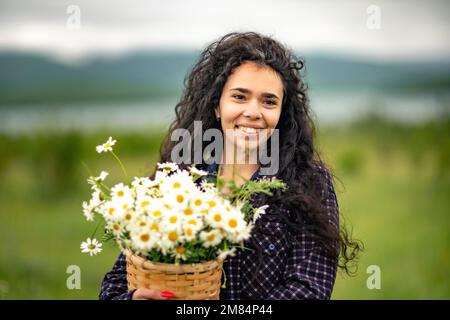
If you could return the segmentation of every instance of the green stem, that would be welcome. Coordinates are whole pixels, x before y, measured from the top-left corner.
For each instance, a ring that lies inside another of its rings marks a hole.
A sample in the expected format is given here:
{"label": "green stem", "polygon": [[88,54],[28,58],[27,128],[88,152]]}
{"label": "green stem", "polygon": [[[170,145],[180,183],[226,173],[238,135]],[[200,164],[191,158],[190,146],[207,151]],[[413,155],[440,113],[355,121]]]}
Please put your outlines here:
{"label": "green stem", "polygon": [[121,161],[113,151],[111,150],[110,152],[119,163],[123,172],[125,176],[125,178],[128,178],[126,171]]}
{"label": "green stem", "polygon": [[102,222],[102,220],[99,220],[95,229],[91,237],[91,239],[93,239],[98,229]]}
{"label": "green stem", "polygon": [[222,264],[222,267],[221,267],[224,279],[223,283],[221,287],[222,288],[226,288],[226,280],[227,282],[226,275],[225,271]]}
{"label": "green stem", "polygon": [[92,174],[89,168],[85,162],[84,161],[80,161],[81,163],[85,168],[89,176],[92,176]]}

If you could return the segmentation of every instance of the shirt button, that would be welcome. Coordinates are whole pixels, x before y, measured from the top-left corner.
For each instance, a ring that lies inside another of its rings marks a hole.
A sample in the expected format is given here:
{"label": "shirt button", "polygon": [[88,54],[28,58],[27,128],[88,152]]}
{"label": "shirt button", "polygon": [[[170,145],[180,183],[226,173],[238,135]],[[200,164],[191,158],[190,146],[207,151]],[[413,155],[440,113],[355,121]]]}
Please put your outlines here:
{"label": "shirt button", "polygon": [[269,246],[269,250],[273,250],[271,251],[275,250],[275,245],[271,243]]}

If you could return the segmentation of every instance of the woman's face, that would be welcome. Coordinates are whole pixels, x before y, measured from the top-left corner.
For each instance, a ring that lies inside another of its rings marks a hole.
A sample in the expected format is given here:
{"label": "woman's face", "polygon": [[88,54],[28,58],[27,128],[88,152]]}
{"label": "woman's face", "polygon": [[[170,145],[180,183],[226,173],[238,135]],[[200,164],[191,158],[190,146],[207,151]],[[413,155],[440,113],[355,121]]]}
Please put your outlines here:
{"label": "woman's face", "polygon": [[283,86],[281,78],[274,70],[269,67],[259,65],[253,62],[245,62],[235,69],[228,78],[222,92],[219,104],[215,111],[220,121],[225,137],[225,143],[234,145],[239,149],[247,150],[253,148],[266,142],[277,125],[281,112],[283,97]]}

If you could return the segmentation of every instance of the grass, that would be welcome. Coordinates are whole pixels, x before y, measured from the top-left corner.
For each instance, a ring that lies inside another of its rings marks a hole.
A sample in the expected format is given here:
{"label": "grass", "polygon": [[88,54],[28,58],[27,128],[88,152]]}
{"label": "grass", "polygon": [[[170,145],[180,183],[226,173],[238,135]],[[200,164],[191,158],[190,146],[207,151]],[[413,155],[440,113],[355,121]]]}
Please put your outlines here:
{"label": "grass", "polygon": [[[417,127],[402,127],[369,119],[364,123],[346,128],[325,128],[319,132],[318,143],[324,159],[339,179],[334,182],[341,213],[353,231],[353,235],[364,242],[365,250],[361,256],[357,276],[349,277],[339,273],[333,294],[333,299],[450,299],[450,293],[450,263],[449,206],[450,174],[448,159],[448,124],[427,124]],[[90,257],[80,253],[79,243],[94,231],[94,225],[86,222],[81,214],[81,202],[88,197],[89,190],[83,179],[86,175],[80,161],[85,161],[94,172],[105,169],[118,179],[122,178],[120,169],[108,155],[96,156],[93,147],[104,139],[104,134],[89,136],[73,133],[69,135],[38,137],[0,137],[1,156],[0,169],[0,239],[2,244],[0,252],[0,299],[96,299],[103,275],[110,269],[119,251],[108,243],[100,256]],[[148,134],[120,135],[115,135],[119,142],[117,150],[126,166],[130,176],[148,174],[155,162],[161,134]],[[81,290],[69,290],[66,285],[67,269],[71,265],[78,265],[81,271]],[[368,289],[366,283],[369,275],[366,271],[370,265],[379,265],[381,272],[381,289]],[[69,141],[76,151],[63,146]]]}

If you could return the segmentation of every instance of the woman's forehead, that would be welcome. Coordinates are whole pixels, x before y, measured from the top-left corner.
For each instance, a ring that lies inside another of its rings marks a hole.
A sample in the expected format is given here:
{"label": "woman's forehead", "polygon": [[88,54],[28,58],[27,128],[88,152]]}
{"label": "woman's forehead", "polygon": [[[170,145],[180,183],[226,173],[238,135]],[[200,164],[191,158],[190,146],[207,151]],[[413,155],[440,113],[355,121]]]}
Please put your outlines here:
{"label": "woman's forehead", "polygon": [[238,88],[245,89],[252,93],[272,93],[280,97],[283,92],[283,84],[280,75],[273,69],[267,66],[262,66],[253,62],[245,62],[235,69],[228,79],[223,90],[232,90]]}

